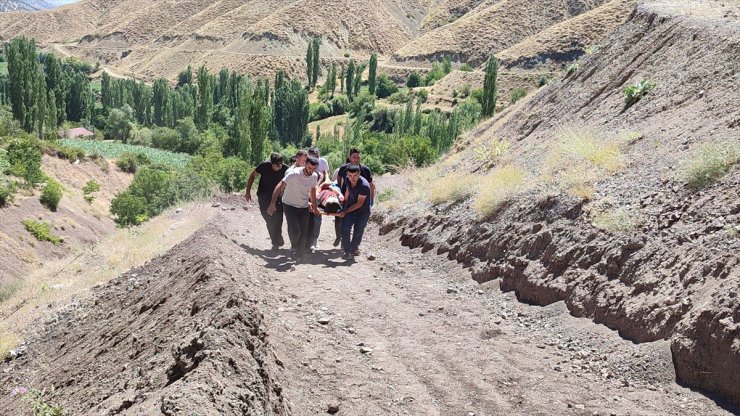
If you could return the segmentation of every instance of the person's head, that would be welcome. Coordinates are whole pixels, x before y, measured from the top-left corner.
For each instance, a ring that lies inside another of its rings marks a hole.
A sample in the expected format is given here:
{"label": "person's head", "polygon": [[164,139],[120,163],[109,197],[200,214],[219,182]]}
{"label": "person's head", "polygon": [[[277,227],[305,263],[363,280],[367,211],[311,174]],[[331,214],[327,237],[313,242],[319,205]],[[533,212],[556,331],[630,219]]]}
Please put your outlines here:
{"label": "person's head", "polygon": [[279,171],[282,167],[283,163],[283,158],[281,154],[273,152],[270,157],[270,161],[273,171]]}
{"label": "person's head", "polygon": [[308,157],[308,155],[306,151],[302,150],[298,150],[295,156],[296,158],[295,164],[299,167],[302,167],[306,165],[306,161]]}
{"label": "person's head", "polygon": [[317,158],[321,157],[320,156],[320,151],[318,147],[310,147],[308,151],[308,155]]}
{"label": "person's head", "polygon": [[315,157],[308,157],[306,160],[305,167],[305,171],[307,175],[313,174],[316,170],[318,166],[319,162]]}
{"label": "person's head", "polygon": [[333,213],[338,213],[341,208],[341,204],[337,196],[335,195],[330,195],[326,200],[324,204],[324,209],[326,212]]}
{"label": "person's head", "polygon": [[351,163],[355,165],[359,165],[361,160],[360,155],[360,150],[356,148],[352,148],[349,152],[349,163]]}
{"label": "person's head", "polygon": [[353,186],[356,185],[359,179],[360,175],[360,166],[355,164],[351,164],[347,169],[347,178]]}

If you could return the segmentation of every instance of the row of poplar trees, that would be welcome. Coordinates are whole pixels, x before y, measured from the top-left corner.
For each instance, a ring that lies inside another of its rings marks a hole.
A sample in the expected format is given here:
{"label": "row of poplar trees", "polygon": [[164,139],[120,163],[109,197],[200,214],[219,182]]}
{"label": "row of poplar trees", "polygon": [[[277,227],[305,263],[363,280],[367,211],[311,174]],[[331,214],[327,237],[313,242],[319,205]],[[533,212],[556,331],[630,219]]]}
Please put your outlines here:
{"label": "row of poplar trees", "polygon": [[28,132],[36,132],[40,138],[56,135],[57,127],[66,120],[78,122],[85,120],[91,120],[95,106],[95,97],[86,74],[82,73],[73,66],[51,54],[38,55],[34,40],[23,37],[13,39],[4,46],[3,53],[8,66],[8,75],[0,81],[0,91],[3,96],[0,101],[10,104],[14,118],[19,121],[22,128]]}

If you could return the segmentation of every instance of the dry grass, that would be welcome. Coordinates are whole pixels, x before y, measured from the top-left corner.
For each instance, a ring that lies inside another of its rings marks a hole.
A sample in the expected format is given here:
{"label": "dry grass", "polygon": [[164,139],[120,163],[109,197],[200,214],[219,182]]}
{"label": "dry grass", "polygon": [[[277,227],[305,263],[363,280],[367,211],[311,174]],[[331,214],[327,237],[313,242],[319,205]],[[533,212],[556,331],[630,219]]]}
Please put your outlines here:
{"label": "dry grass", "polygon": [[4,324],[0,326],[0,361],[4,360],[8,355],[10,351],[18,345],[18,341],[17,337],[13,334],[4,330]]}
{"label": "dry grass", "polygon": [[525,172],[520,168],[510,165],[496,169],[486,177],[481,179],[478,188],[478,192],[474,202],[474,207],[476,211],[484,217],[488,217],[494,213],[501,205],[525,187]]}
{"label": "dry grass", "polygon": [[438,178],[430,184],[429,200],[432,204],[436,205],[449,202],[459,201],[465,199],[475,192],[476,178],[472,176],[465,176],[457,174],[452,174]]}
{"label": "dry grass", "polygon": [[688,160],[684,164],[681,174],[683,180],[693,189],[698,189],[708,185],[716,181],[728,172],[735,165],[740,161],[740,146],[736,143],[727,142],[704,145]]}
{"label": "dry grass", "polygon": [[215,212],[209,204],[196,203],[185,206],[180,214],[170,211],[155,219],[139,227],[120,230],[103,240],[93,248],[79,249],[63,259],[46,263],[43,268],[31,274],[19,289],[10,295],[8,299],[0,305],[0,316],[5,326],[0,330],[0,343],[9,345],[2,348],[10,349],[26,327],[45,312],[48,305],[64,303],[74,296],[95,285],[106,282],[116,276],[161,254],[186,238],[212,218]]}
{"label": "dry grass", "polygon": [[625,143],[625,139],[620,137],[608,139],[598,138],[594,131],[580,126],[564,126],[559,129],[555,135],[557,140],[551,151],[545,166],[545,176],[552,177],[554,182],[568,193],[577,197],[589,200],[594,196],[593,183],[603,178],[613,175],[626,167],[626,160],[620,149],[620,145]]}
{"label": "dry grass", "polygon": [[597,210],[592,213],[592,224],[598,228],[615,232],[627,232],[636,229],[639,224],[634,214],[623,208],[613,208],[611,209]]}
{"label": "dry grass", "polygon": [[510,146],[508,141],[501,139],[493,139],[490,141],[473,148],[477,163],[487,168],[491,167],[498,163],[501,159],[508,151]]}

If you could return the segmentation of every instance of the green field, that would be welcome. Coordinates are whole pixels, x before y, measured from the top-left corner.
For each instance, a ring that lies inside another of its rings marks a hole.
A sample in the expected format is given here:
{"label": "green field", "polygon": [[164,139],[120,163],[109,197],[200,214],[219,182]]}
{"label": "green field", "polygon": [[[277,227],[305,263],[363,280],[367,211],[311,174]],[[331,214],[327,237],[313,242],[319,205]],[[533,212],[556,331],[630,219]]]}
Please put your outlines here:
{"label": "green field", "polygon": [[106,158],[117,158],[124,153],[144,153],[154,164],[162,164],[176,168],[183,168],[190,161],[191,155],[180,153],[175,153],[163,150],[134,145],[129,145],[111,141],[86,140],[82,139],[64,139],[59,142],[64,145],[81,149],[88,155],[97,154]]}

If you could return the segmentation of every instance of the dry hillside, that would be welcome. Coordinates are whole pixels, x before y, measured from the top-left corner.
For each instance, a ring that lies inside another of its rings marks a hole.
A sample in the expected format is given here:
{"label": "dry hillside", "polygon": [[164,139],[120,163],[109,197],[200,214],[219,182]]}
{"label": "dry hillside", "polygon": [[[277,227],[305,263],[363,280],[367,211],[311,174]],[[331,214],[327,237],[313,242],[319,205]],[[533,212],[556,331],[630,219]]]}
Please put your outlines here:
{"label": "dry hillside", "polygon": [[[529,1],[519,0],[447,0],[436,2],[417,0],[388,0],[323,2],[315,0],[222,0],[214,2],[202,0],[164,1],[160,2],[84,0],[58,9],[33,13],[0,14],[0,40],[19,35],[32,36],[43,45],[61,54],[74,55],[91,62],[102,62],[114,75],[129,76],[150,80],[162,76],[173,78],[185,66],[205,64],[214,70],[225,67],[259,76],[272,76],[279,68],[302,77],[305,71],[304,59],[307,42],[313,35],[322,38],[322,57],[326,66],[330,60],[343,60],[350,55],[365,60],[372,51],[405,63],[404,75],[414,68],[428,67],[430,62],[448,54],[457,60],[478,64],[490,54],[508,49],[505,62],[528,67],[534,62],[571,60],[583,53],[583,47],[596,43],[629,15],[631,0],[588,0]],[[381,71],[398,72],[399,66],[381,65]]]}
{"label": "dry hillside", "polygon": [[[450,175],[460,179],[476,175],[477,190],[472,203],[452,203],[423,209],[425,214],[387,215],[384,221],[386,230],[402,229],[404,243],[445,254],[470,267],[479,283],[499,278],[504,291],[514,291],[521,300],[544,305],[564,300],[573,315],[590,317],[638,343],[670,339],[677,380],[739,405],[740,401],[740,302],[737,291],[740,286],[740,170],[736,165],[717,182],[698,190],[686,186],[689,166],[711,169],[716,160],[737,160],[740,133],[740,92],[737,88],[740,58],[740,5],[706,1],[685,3],[641,1],[636,13],[605,42],[602,51],[584,58],[577,70],[470,133],[443,165],[417,175]],[[627,110],[622,89],[643,79],[655,83],[655,88]],[[441,180],[416,187],[454,187],[454,182]],[[493,210],[490,205],[517,191],[519,195]],[[488,207],[484,219],[470,206]],[[508,151],[500,144],[499,139],[509,143]]]}

